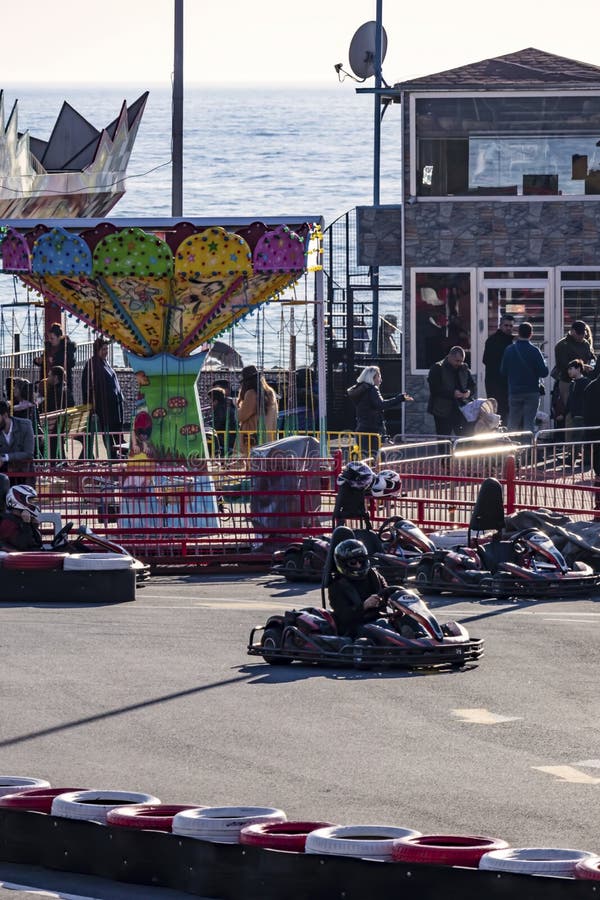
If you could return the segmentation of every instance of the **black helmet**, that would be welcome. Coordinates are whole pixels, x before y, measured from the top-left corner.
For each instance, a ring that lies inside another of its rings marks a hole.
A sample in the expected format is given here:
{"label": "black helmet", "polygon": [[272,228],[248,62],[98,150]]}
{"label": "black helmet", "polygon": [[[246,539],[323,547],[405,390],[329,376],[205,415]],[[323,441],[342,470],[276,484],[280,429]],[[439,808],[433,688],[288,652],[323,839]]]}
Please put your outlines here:
{"label": "black helmet", "polygon": [[333,554],[336,567],[340,574],[351,579],[361,579],[365,577],[370,569],[370,562],[366,546],[360,541],[356,539],[346,539],[338,544],[335,549]]}
{"label": "black helmet", "polygon": [[357,461],[353,461],[344,466],[337,478],[338,485],[347,484],[351,487],[364,490],[370,487],[375,478],[375,474],[371,468],[366,464]]}

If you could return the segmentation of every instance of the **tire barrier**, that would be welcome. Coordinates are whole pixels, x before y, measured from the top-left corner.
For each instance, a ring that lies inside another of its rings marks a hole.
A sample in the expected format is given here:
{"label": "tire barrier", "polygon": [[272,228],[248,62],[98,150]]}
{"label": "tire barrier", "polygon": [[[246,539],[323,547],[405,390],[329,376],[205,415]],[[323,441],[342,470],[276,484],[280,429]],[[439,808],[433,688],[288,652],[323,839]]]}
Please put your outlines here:
{"label": "tire barrier", "polygon": [[305,852],[309,854],[325,854],[345,856],[376,860],[391,860],[394,842],[398,838],[419,836],[420,832],[401,827],[371,826],[332,826],[315,830],[307,836]]}
{"label": "tire barrier", "polygon": [[287,818],[285,813],[281,809],[260,807],[206,807],[183,811],[174,817],[172,827],[173,834],[183,835],[206,841],[221,843],[239,843],[241,829],[247,825],[256,824],[285,822]]}
{"label": "tire barrier", "polygon": [[29,788],[50,788],[50,783],[43,779],[21,776],[0,776],[0,797],[13,793],[19,792]]}
{"label": "tire barrier", "polygon": [[422,835],[418,836],[402,838],[395,842],[392,851],[392,861],[427,863],[437,865],[478,867],[480,859],[484,854],[496,850],[509,849],[508,843],[502,840],[489,837],[462,835]]}
{"label": "tire barrier", "polygon": [[161,800],[151,795],[137,792],[86,790],[88,791],[76,791],[58,795],[52,802],[51,811],[52,815],[73,819],[81,819],[106,825],[106,817],[109,810],[127,804],[159,804]]}
{"label": "tire barrier", "polygon": [[84,789],[71,787],[59,788],[32,788],[14,793],[7,794],[0,798],[0,807],[17,808],[37,812],[50,813],[54,798],[61,794],[82,790]]}
{"label": "tire barrier", "polygon": [[502,850],[492,851],[483,855],[480,861],[479,869],[535,875],[544,875],[568,877],[573,878],[575,874],[575,867],[581,860],[594,858],[596,854],[579,850],[555,848],[511,848]]}
{"label": "tire barrier", "polygon": [[150,829],[171,832],[173,819],[176,814],[187,810],[203,808],[191,805],[150,804],[148,805],[120,806],[109,810],[106,817],[106,825],[143,829]]}
{"label": "tire barrier", "polygon": [[282,823],[262,823],[249,825],[241,829],[240,836],[240,843],[244,845],[260,847],[267,849],[282,850],[293,852],[304,853],[307,835],[314,830],[330,827],[332,823],[318,822],[291,822],[287,821]]}
{"label": "tire barrier", "polygon": [[574,873],[576,879],[591,880],[600,880],[600,856],[594,856],[583,859],[577,862],[575,866]]}
{"label": "tire barrier", "polygon": [[0,861],[42,867],[58,872],[90,875],[150,888],[160,887],[214,900],[295,900],[391,900],[432,900],[438,898],[475,900],[598,900],[595,882],[565,878],[536,876],[469,868],[382,862],[340,856],[281,852],[252,846],[213,843],[158,831],[119,827],[0,807]]}

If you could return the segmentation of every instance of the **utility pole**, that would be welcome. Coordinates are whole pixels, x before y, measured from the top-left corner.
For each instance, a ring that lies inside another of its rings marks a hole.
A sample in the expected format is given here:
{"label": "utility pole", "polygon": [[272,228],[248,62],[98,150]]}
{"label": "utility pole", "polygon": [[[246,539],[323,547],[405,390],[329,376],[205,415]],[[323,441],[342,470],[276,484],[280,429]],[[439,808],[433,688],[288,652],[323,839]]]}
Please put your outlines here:
{"label": "utility pole", "polygon": [[[375,82],[374,103],[373,175],[373,204],[375,208],[380,205],[380,170],[381,148],[381,99],[382,77],[382,10],[383,0],[376,0],[375,56],[374,61]],[[376,356],[379,350],[379,266],[372,266],[370,273],[370,279],[372,295],[372,328],[371,349],[372,355]]]}
{"label": "utility pole", "polygon": [[174,218],[183,216],[183,33],[184,5],[183,0],[174,0],[174,60],[172,118],[172,193],[171,214]]}

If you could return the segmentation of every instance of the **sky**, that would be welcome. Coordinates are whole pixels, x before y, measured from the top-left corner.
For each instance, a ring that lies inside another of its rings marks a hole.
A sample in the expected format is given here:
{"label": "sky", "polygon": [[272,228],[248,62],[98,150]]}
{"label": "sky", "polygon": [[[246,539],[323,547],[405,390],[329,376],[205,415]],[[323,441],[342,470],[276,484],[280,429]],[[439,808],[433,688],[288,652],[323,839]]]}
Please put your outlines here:
{"label": "sky", "polygon": [[[358,26],[376,17],[376,0],[320,0],[313,2],[270,0],[184,0],[184,79],[186,83],[217,84],[288,84],[335,87],[337,80],[333,64],[342,63],[348,69],[348,46]],[[25,4],[0,0],[2,43],[0,87],[42,82],[67,83],[169,84],[173,68],[173,0],[104,0],[94,5],[75,0],[31,0]],[[383,65],[383,76],[389,84],[533,46],[557,54],[600,66],[600,54],[595,27],[598,10],[591,0],[581,0],[573,8],[556,0],[504,0],[496,5],[480,0],[429,0],[425,4],[383,0],[383,22],[388,36],[388,52]]]}

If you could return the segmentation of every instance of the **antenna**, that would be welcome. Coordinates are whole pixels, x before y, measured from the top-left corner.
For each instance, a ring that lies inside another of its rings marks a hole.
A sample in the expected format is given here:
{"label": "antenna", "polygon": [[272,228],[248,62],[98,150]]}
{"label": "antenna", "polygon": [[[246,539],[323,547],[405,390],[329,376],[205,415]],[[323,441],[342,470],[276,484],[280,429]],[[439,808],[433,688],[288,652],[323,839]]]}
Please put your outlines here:
{"label": "antenna", "polygon": [[[349,49],[349,61],[351,69],[357,77],[363,81],[377,74],[375,67],[376,49],[377,25],[376,21],[369,21],[360,26],[352,38]],[[387,37],[385,29],[381,27],[381,64],[384,60],[387,50]]]}

